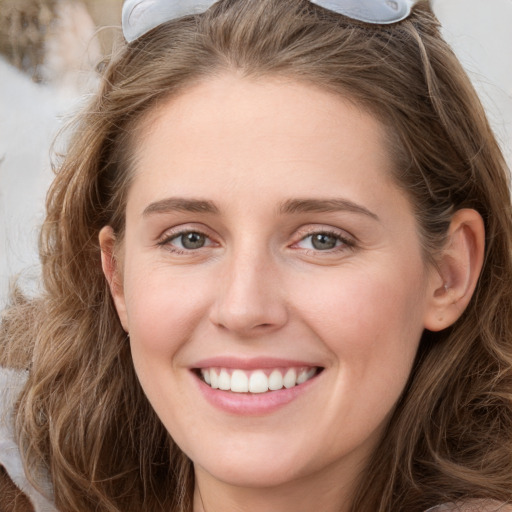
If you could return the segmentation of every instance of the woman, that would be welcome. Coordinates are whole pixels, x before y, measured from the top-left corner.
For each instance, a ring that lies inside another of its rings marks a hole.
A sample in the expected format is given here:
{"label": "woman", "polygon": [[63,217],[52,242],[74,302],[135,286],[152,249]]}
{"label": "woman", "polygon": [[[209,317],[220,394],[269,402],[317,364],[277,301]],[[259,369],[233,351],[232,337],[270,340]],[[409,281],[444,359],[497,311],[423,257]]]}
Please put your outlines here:
{"label": "woman", "polygon": [[[15,415],[16,441],[30,481],[62,511],[195,511],[341,511],[510,510],[512,479],[511,213],[505,164],[476,95],[455,57],[440,37],[438,23],[424,1],[401,23],[370,26],[304,0],[221,0],[197,15],[147,23],[143,6],[134,19],[134,37],[108,65],[101,90],[83,114],[48,197],[48,212],[41,239],[44,293],[34,300],[19,299],[4,313],[2,362],[21,389]],[[19,395],[13,388],[9,404]]]}

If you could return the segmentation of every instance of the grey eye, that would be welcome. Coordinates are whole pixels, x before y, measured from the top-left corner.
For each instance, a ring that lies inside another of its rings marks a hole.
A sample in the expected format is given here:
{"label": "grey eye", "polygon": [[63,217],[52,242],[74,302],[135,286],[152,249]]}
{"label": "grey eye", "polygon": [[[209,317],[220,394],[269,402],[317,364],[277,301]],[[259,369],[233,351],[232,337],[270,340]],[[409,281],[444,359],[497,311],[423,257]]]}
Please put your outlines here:
{"label": "grey eye", "polygon": [[200,233],[196,232],[189,232],[181,235],[177,237],[177,241],[180,242],[181,246],[185,249],[198,249],[204,247],[206,243],[206,236]]}
{"label": "grey eye", "polygon": [[337,237],[326,233],[318,233],[311,236],[311,243],[314,248],[318,250],[327,250],[332,249],[336,247],[339,241]]}

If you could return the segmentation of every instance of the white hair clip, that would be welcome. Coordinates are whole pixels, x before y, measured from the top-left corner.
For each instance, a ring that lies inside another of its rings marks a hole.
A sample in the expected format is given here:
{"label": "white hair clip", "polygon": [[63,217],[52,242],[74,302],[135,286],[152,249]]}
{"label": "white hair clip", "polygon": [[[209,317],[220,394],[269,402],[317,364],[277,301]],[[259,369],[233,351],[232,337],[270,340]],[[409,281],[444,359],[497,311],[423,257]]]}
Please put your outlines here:
{"label": "white hair clip", "polygon": [[389,24],[401,21],[409,16],[412,8],[418,0],[309,0],[309,1],[322,7],[353,19],[373,24]]}
{"label": "white hair clip", "polygon": [[131,42],[137,39],[154,28],[167,21],[187,15],[204,12],[218,0],[125,0],[122,12],[122,24],[124,36],[127,42]]}
{"label": "white hair clip", "polygon": [[[132,42],[152,29],[170,20],[187,15],[201,13],[205,11],[218,0],[126,0],[123,6],[122,19],[123,32],[127,42]],[[310,2],[332,11],[360,21],[376,24],[388,24],[400,21],[408,17],[414,4],[418,0],[309,0]]]}

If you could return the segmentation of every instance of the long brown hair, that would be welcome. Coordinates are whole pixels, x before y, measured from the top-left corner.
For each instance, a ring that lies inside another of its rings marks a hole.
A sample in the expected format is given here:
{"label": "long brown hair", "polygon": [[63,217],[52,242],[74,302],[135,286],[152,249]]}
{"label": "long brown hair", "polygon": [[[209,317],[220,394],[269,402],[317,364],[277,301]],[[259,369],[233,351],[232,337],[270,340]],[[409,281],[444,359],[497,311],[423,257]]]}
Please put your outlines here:
{"label": "long brown hair", "polygon": [[248,77],[286,76],[342,95],[379,118],[388,133],[389,150],[395,162],[395,180],[408,194],[416,215],[426,255],[432,257],[441,246],[453,213],[460,208],[475,208],[483,217],[486,229],[485,265],[470,305],[455,325],[438,333],[424,332],[412,374],[383,439],[366,470],[351,509],[355,512],[419,512],[439,503],[474,497],[512,501],[512,219],[506,166],[479,101],[456,57],[440,36],[438,23],[425,0],[418,4],[409,19],[391,26],[368,26],[319,8],[306,0],[220,0],[207,13],[166,23],[119,51],[107,67],[100,90],[77,121],[67,155],[59,166],[47,202],[47,217],[41,232],[40,251],[43,268],[43,294],[29,301],[18,296],[4,314],[1,336],[1,363],[31,370],[17,413],[17,433],[29,471],[50,470],[57,507],[66,511],[191,511],[193,478],[192,464],[172,441],[150,406],[137,382],[125,334],[118,320],[100,264],[99,229],[110,224],[122,239],[126,193],[130,184],[132,142],[145,117],[158,104],[187,87],[216,74],[236,71]]}

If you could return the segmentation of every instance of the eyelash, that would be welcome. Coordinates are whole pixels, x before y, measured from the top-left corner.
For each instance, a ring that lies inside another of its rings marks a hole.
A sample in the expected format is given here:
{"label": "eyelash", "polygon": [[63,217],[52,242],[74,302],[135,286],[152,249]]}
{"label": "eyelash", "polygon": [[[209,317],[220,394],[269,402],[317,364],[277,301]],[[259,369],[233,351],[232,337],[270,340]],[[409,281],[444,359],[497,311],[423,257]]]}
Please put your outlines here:
{"label": "eyelash", "polygon": [[173,246],[171,242],[187,235],[191,234],[195,234],[199,235],[203,237],[211,242],[211,237],[204,232],[200,230],[196,229],[188,229],[169,234],[167,234],[157,242],[157,245],[165,248],[171,252],[175,254],[182,255],[190,254],[200,249],[214,245],[214,243],[209,243],[202,247],[195,249],[191,249],[181,248]]}
{"label": "eyelash", "polygon": [[[195,229],[188,229],[165,235],[157,243],[157,245],[165,248],[174,254],[183,255],[188,255],[201,249],[215,245],[210,236],[201,230]],[[348,249],[354,249],[357,243],[351,238],[342,235],[338,232],[334,230],[324,229],[320,229],[310,230],[312,231],[301,237],[299,241],[292,244],[292,248],[304,241],[316,235],[324,235],[335,238],[338,243],[334,248],[323,250],[313,248],[311,249],[301,248],[307,254],[316,253],[330,254],[344,251]],[[211,242],[196,249],[189,249],[173,246],[171,242],[189,234],[197,234]]]}
{"label": "eyelash", "polygon": [[347,236],[344,236],[337,231],[333,230],[319,228],[311,231],[294,244],[294,246],[316,235],[324,235],[335,238],[337,242],[341,242],[333,248],[325,250],[315,249],[304,249],[307,253],[307,254],[311,253],[320,254],[320,253],[327,254],[331,254],[344,251],[348,249],[354,249],[357,243],[351,238]]}

